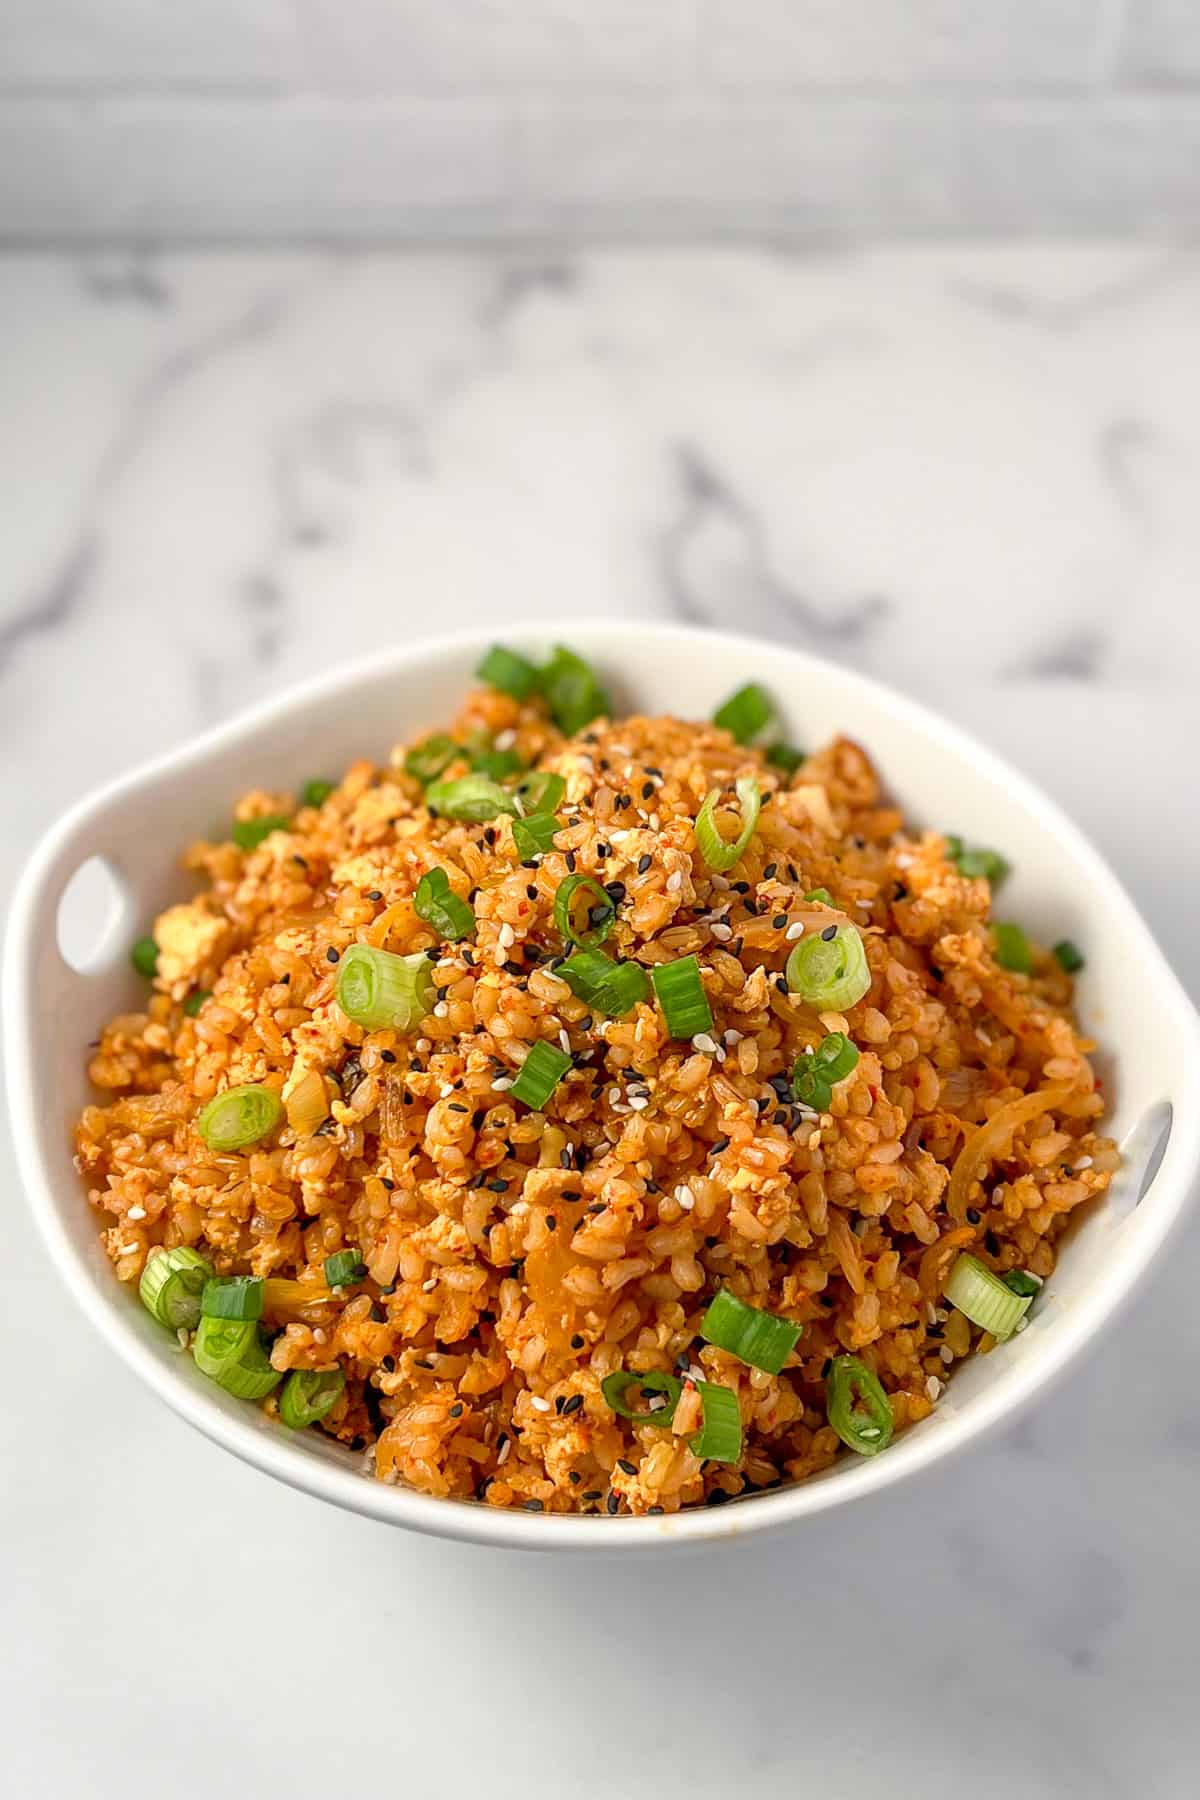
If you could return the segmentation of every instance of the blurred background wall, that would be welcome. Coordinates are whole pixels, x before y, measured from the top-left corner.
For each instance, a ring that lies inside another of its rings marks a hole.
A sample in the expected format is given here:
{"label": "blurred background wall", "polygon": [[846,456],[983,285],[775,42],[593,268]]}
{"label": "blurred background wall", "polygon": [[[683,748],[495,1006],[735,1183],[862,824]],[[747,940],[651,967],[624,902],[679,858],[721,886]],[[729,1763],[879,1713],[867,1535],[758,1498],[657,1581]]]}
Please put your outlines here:
{"label": "blurred background wall", "polygon": [[783,235],[803,240],[881,232],[896,236],[1180,231],[1196,224],[1200,131],[1200,0],[76,0],[73,0],[0,0],[0,234],[15,242],[156,237],[175,241],[583,236]]}

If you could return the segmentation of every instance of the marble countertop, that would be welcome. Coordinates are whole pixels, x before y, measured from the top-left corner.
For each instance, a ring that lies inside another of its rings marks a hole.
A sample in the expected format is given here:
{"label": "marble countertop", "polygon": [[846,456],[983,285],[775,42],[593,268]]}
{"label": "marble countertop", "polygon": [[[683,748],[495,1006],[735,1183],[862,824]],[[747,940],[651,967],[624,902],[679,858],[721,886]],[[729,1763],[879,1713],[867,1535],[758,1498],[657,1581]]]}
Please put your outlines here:
{"label": "marble countertop", "polygon": [[[1051,246],[866,253],[270,254],[8,259],[0,281],[0,492],[0,720],[6,819],[0,857],[5,892],[40,829],[84,789],[302,675],[451,622],[606,613],[734,624],[856,664],[963,721],[1064,801],[1112,858],[1192,990],[1200,994],[1195,908],[1200,866],[1192,756],[1200,676],[1200,255],[1189,250]],[[6,1385],[0,1519],[8,1651],[0,1714],[13,1791],[96,1798],[207,1794],[216,1778],[285,1796],[335,1792],[348,1781],[498,1799],[817,1794],[836,1800],[968,1791],[979,1800],[1176,1800],[1195,1793],[1200,1433],[1194,1395],[1200,1231],[1195,1226],[1097,1353],[1002,1438],[898,1492],[764,1541],[660,1561],[571,1562],[414,1540],[267,1483],[169,1416],[89,1335],[35,1242],[4,1140],[8,1278],[0,1331]]]}

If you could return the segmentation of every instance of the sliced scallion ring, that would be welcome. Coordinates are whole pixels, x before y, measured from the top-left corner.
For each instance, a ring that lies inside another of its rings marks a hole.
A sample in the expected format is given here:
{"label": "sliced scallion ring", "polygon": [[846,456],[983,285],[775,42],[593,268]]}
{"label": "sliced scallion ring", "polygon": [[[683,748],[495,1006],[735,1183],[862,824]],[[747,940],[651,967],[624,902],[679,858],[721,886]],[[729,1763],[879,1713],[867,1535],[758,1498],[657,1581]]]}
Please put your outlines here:
{"label": "sliced scallion ring", "polygon": [[955,1261],[943,1290],[945,1298],[974,1324],[1001,1340],[1009,1337],[1029,1308],[1033,1295],[1014,1292],[1006,1280],[989,1269],[980,1259],[969,1253],[961,1253]]}
{"label": "sliced scallion ring", "polygon": [[139,1281],[139,1297],[148,1310],[161,1325],[171,1330],[192,1329],[198,1324],[201,1314],[201,1297],[205,1284],[213,1274],[211,1264],[201,1255],[189,1247],[182,1246],[173,1249],[157,1248],[150,1253]]}
{"label": "sliced scallion ring", "polygon": [[603,951],[577,951],[554,971],[568,986],[576,997],[592,1008],[610,1017],[624,1017],[633,1006],[647,997],[650,985],[645,970],[636,963],[613,961]]}
{"label": "sliced scallion ring", "polygon": [[391,1029],[409,1033],[433,1010],[437,992],[430,963],[424,953],[402,956],[362,944],[353,944],[341,958],[335,995],[340,1008],[352,1021],[368,1030]]}
{"label": "sliced scallion ring", "polygon": [[418,883],[414,899],[414,908],[418,917],[430,925],[446,941],[455,942],[470,935],[476,928],[475,914],[465,900],[451,889],[447,873],[442,867],[435,867],[424,874]]}
{"label": "sliced scallion ring", "polygon": [[519,701],[524,701],[537,689],[540,675],[535,665],[501,645],[495,644],[486,654],[476,669],[478,679]]}
{"label": "sliced scallion ring", "polygon": [[513,797],[494,780],[481,773],[473,773],[452,780],[432,782],[426,789],[425,802],[430,811],[440,816],[460,821],[482,823],[505,814],[516,815],[517,807]]}
{"label": "sliced scallion ring", "polygon": [[301,799],[304,806],[319,809],[335,790],[335,782],[317,778],[308,780],[302,790]]}
{"label": "sliced scallion ring", "polygon": [[1014,1269],[1005,1273],[1001,1278],[1005,1285],[1016,1295],[1032,1299],[1039,1293],[1043,1284],[1040,1278],[1025,1269]]}
{"label": "sliced scallion ring", "polygon": [[462,747],[444,733],[436,733],[421,741],[406,753],[404,764],[405,771],[424,786],[437,780],[456,758],[464,754]]}
{"label": "sliced scallion ring", "polygon": [[1085,967],[1085,957],[1073,941],[1065,939],[1054,944],[1052,953],[1062,970],[1069,974],[1077,973]]}
{"label": "sliced scallion ring", "polygon": [[332,1254],[324,1260],[324,1278],[330,1288],[354,1284],[362,1280],[366,1273],[366,1267],[357,1251],[353,1250],[344,1250]]}
{"label": "sliced scallion ring", "polygon": [[283,1375],[271,1366],[257,1322],[219,1319],[205,1316],[200,1319],[193,1345],[193,1353],[197,1368],[226,1391],[239,1398],[262,1398],[277,1386]]}
{"label": "sliced scallion ring", "polygon": [[777,742],[768,747],[765,753],[767,762],[789,774],[794,773],[807,759],[806,753],[783,742]]}
{"label": "sliced scallion ring", "polygon": [[[616,905],[605,889],[593,877],[573,873],[565,878],[556,891],[554,905],[555,926],[564,938],[584,949],[597,949],[609,934],[616,917]],[[579,921],[576,902],[581,898],[588,900],[587,925]]]}
{"label": "sliced scallion ring", "polygon": [[197,989],[187,997],[183,1004],[183,1013],[189,1017],[197,1017],[204,1003],[212,995],[210,990]]}
{"label": "sliced scallion ring", "polygon": [[515,785],[513,794],[521,811],[525,816],[555,812],[565,793],[566,783],[562,776],[554,772],[534,770],[524,775]]}
{"label": "sliced scallion ring", "polygon": [[857,1048],[845,1033],[828,1033],[817,1048],[798,1057],[793,1067],[791,1080],[792,1092],[797,1100],[817,1111],[827,1110],[832,1094],[832,1087],[847,1077],[857,1065],[860,1056]]}
{"label": "sliced scallion ring", "polygon": [[1023,929],[1015,923],[995,923],[993,927],[996,962],[1008,971],[1029,975],[1033,967],[1031,946]]}
{"label": "sliced scallion ring", "polygon": [[157,971],[159,951],[155,939],[148,935],[134,943],[130,951],[130,960],[136,972],[148,979],[152,979]]}
{"label": "sliced scallion ring", "polygon": [[748,1365],[773,1375],[779,1373],[802,1333],[802,1326],[746,1304],[727,1289],[721,1289],[710,1304],[700,1324],[700,1335],[707,1341],[727,1351]]}
{"label": "sliced scallion ring", "polygon": [[[864,1362],[852,1355],[842,1355],[833,1359],[827,1378],[827,1416],[832,1427],[848,1447],[863,1456],[873,1456],[886,1448],[892,1437],[894,1422],[890,1401],[877,1376]],[[861,1402],[861,1408],[855,1405],[855,1399]]]}
{"label": "sliced scallion ring", "polygon": [[203,1317],[242,1321],[255,1321],[262,1315],[264,1283],[261,1277],[214,1277],[205,1283],[201,1299],[201,1313]]}
{"label": "sliced scallion ring", "polygon": [[714,1022],[702,981],[697,957],[693,954],[652,968],[651,980],[669,1034],[672,1038],[687,1039],[712,1032]]}
{"label": "sliced scallion ring", "polygon": [[696,822],[697,845],[706,864],[720,873],[732,869],[744,853],[754,833],[761,809],[761,790],[757,781],[751,778],[739,778],[736,783],[736,792],[742,820],[741,830],[733,840],[725,840],[716,823],[716,808],[721,789],[715,787],[707,794]]}
{"label": "sliced scallion ring", "polygon": [[806,937],[796,944],[788,958],[785,973],[789,989],[820,1010],[840,1012],[862,1000],[871,987],[871,977],[862,936],[855,926],[842,925],[828,927],[825,932]]}
{"label": "sliced scallion ring", "polygon": [[702,1461],[737,1462],[742,1451],[742,1428],[738,1396],[733,1390],[718,1384],[700,1381],[695,1384],[699,1394],[702,1408],[702,1424],[700,1430],[689,1441],[689,1447],[694,1455]]}
{"label": "sliced scallion ring", "polygon": [[531,1047],[509,1091],[512,1097],[521,1101],[535,1111],[541,1111],[560,1081],[572,1064],[571,1056],[543,1040],[538,1040]]}
{"label": "sliced scallion ring", "polygon": [[244,820],[234,820],[231,831],[232,840],[239,849],[248,852],[256,848],[269,836],[277,831],[290,829],[292,821],[287,815],[275,814]]}
{"label": "sliced scallion ring", "polygon": [[715,725],[730,732],[738,744],[748,744],[763,731],[774,715],[774,707],[764,688],[756,683],[750,683],[737,690],[716,710],[713,720]]}
{"label": "sliced scallion ring", "polygon": [[[615,1413],[635,1424],[666,1427],[671,1424],[683,1387],[682,1381],[672,1374],[657,1370],[642,1373],[615,1371],[602,1379],[601,1392],[606,1402]],[[636,1411],[629,1404],[630,1395],[635,1395],[645,1403],[651,1403],[659,1396],[665,1396],[665,1404],[653,1410]]]}
{"label": "sliced scallion ring", "polygon": [[554,848],[554,836],[562,827],[562,823],[554,814],[535,813],[523,818],[514,818],[511,828],[514,844],[522,861],[529,861],[536,857],[547,853]]}
{"label": "sliced scallion ring", "polygon": [[499,782],[524,769],[526,765],[517,751],[511,747],[503,750],[496,747],[488,735],[480,733],[474,736],[468,746],[468,750],[472,768],[494,781]]}
{"label": "sliced scallion ring", "polygon": [[294,1430],[304,1428],[322,1419],[330,1412],[345,1388],[345,1373],[340,1368],[332,1370],[293,1370],[288,1374],[279,1398],[279,1416],[284,1425]]}
{"label": "sliced scallion ring", "polygon": [[202,1109],[196,1121],[197,1131],[209,1149],[220,1152],[239,1151],[259,1142],[276,1127],[283,1115],[283,1106],[278,1093],[262,1084],[245,1084],[225,1090],[213,1097]]}
{"label": "sliced scallion ring", "polygon": [[574,736],[599,716],[611,714],[611,702],[595,673],[586,661],[564,646],[557,646],[550,662],[540,672],[539,685],[556,725],[568,737]]}

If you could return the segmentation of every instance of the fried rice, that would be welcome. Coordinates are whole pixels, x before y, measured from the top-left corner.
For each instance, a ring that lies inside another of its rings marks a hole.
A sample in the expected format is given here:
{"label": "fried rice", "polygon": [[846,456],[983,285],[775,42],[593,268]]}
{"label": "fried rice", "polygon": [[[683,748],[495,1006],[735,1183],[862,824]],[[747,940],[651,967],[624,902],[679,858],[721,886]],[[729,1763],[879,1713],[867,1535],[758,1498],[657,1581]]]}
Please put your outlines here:
{"label": "fried rice", "polygon": [[[77,1125],[76,1157],[118,1278],[136,1284],[158,1247],[193,1246],[218,1274],[268,1277],[262,1325],[275,1371],[341,1370],[346,1382],[318,1429],[359,1454],[364,1472],[435,1495],[550,1512],[670,1512],[805,1479],[848,1453],[829,1418],[827,1377],[834,1358],[856,1356],[882,1384],[897,1432],[930,1414],[956,1364],[994,1343],[943,1296],[947,1271],[965,1248],[992,1270],[1049,1275],[1071,1215],[1107,1188],[1118,1154],[1095,1130],[1104,1102],[1071,1010],[1072,978],[1039,948],[1026,975],[997,962],[987,880],[962,874],[939,833],[909,831],[860,745],[841,737],[788,773],[720,728],[658,716],[595,721],[568,741],[541,700],[479,688],[449,730],[462,747],[484,741],[566,781],[553,848],[522,862],[508,813],[481,824],[433,816],[400,748],[384,766],[358,761],[316,806],[285,793],[249,792],[236,807],[239,821],[286,819],[257,845],[197,842],[183,860],[201,888],[155,922],[156,971],[145,1007],[108,1023],[88,1062],[101,1097]],[[648,969],[695,954],[714,1029],[676,1041],[651,991],[623,1017],[600,1017],[557,973],[566,950],[553,901],[571,872],[603,884],[617,911],[604,951]],[[431,1011],[410,1032],[357,1026],[336,1002],[339,961],[356,942],[398,954],[428,953],[437,991]],[[783,968],[796,942],[831,925],[853,925],[867,950],[870,990],[843,1013],[819,1012],[789,989]],[[721,1289],[801,1329],[776,1375],[702,1338],[704,1311]],[[739,777],[757,780],[764,804],[748,847],[726,874],[709,868],[697,844],[696,817],[709,790],[728,791]],[[222,1089],[262,1083],[282,1098],[280,1126],[246,1150],[213,1151],[196,1128],[199,1113]],[[796,1061],[835,1031],[851,1037],[859,1060],[819,1110],[798,1103],[790,1081]],[[601,1383],[615,1373],[669,1372],[679,1392],[668,1422],[637,1423],[613,1411]],[[743,1430],[736,1460],[704,1460],[695,1453],[703,1382],[735,1392]],[[475,913],[470,937],[447,944],[413,906],[418,880],[436,867]],[[570,1055],[570,1068],[538,1112],[509,1091],[538,1039]],[[327,1286],[326,1258],[356,1250],[366,1271],[352,1286]]]}

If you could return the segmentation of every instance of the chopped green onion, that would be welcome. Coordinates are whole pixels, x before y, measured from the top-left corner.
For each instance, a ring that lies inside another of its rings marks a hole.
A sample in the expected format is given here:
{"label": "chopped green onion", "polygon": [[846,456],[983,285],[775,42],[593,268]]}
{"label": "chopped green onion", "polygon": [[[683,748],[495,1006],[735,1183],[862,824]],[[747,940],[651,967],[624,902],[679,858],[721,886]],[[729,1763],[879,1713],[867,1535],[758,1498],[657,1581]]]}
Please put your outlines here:
{"label": "chopped green onion", "polygon": [[779,768],[790,775],[807,760],[807,753],[781,742],[777,742],[768,747],[765,753],[767,763]]}
{"label": "chopped green onion", "polygon": [[997,963],[1007,970],[1028,975],[1032,972],[1032,950],[1028,939],[1021,926],[1011,923],[996,923],[993,928],[995,943],[995,955]]}
{"label": "chopped green onion", "polygon": [[293,1370],[287,1377],[279,1397],[279,1415],[283,1424],[293,1430],[304,1428],[319,1421],[330,1412],[345,1388],[345,1374],[340,1368],[332,1370]]}
{"label": "chopped green onion", "polygon": [[362,1280],[366,1273],[366,1267],[359,1253],[354,1250],[344,1250],[332,1254],[324,1260],[324,1279],[330,1288],[354,1284]]}
{"label": "chopped green onion", "polygon": [[204,1286],[212,1274],[211,1263],[190,1247],[178,1247],[170,1250],[159,1247],[150,1252],[139,1282],[139,1298],[159,1323],[170,1330],[191,1329],[198,1324],[201,1314],[201,1297]]}
{"label": "chopped green onion", "polygon": [[342,1011],[355,1023],[370,1031],[391,1028],[404,1033],[413,1030],[432,1010],[437,996],[432,969],[425,952],[404,956],[356,943],[345,952],[340,963],[336,991],[337,1002]]}
{"label": "chopped green onion", "polygon": [[794,1064],[791,1078],[792,1092],[797,1100],[817,1111],[825,1111],[830,1104],[833,1086],[846,1078],[857,1065],[860,1056],[857,1048],[845,1033],[835,1032],[826,1035],[816,1050],[802,1054]]}
{"label": "chopped green onion", "polygon": [[1011,865],[999,852],[983,847],[967,847],[959,836],[953,834],[946,836],[947,858],[955,864],[962,875],[969,878],[985,878],[993,886],[999,886],[1010,872]]}
{"label": "chopped green onion", "polygon": [[[864,1456],[874,1456],[887,1447],[893,1432],[893,1413],[887,1394],[875,1373],[856,1356],[840,1355],[833,1360],[827,1378],[827,1416],[835,1432],[849,1448]],[[855,1398],[861,1401],[861,1409],[855,1407]]]}
{"label": "chopped green onion", "polygon": [[261,1084],[245,1084],[228,1089],[214,1096],[202,1109],[196,1121],[197,1131],[209,1149],[220,1152],[239,1151],[257,1143],[274,1129],[283,1115],[283,1105],[277,1092]]}
{"label": "chopped green onion", "polygon": [[510,1090],[512,1097],[521,1101],[535,1111],[541,1111],[566,1071],[572,1066],[572,1058],[566,1053],[542,1039],[532,1045]]}
{"label": "chopped green onion", "polygon": [[320,808],[335,790],[335,783],[322,779],[311,779],[304,786],[301,797],[304,807]]}
{"label": "chopped green onion", "polygon": [[201,1314],[206,1317],[246,1321],[257,1320],[262,1315],[264,1285],[262,1277],[214,1277],[205,1284],[201,1301]]}
{"label": "chopped green onion", "polygon": [[197,1017],[205,1001],[211,997],[211,990],[197,989],[187,997],[183,1005],[183,1012],[190,1017]]}
{"label": "chopped green onion", "polygon": [[404,764],[405,772],[412,776],[424,786],[436,780],[456,758],[464,754],[463,748],[444,733],[435,733],[421,741],[407,752]]}
{"label": "chopped green onion", "polygon": [[136,942],[131,948],[130,959],[133,967],[138,974],[148,979],[152,979],[157,971],[159,951],[155,939],[151,936],[146,936]]}
{"label": "chopped green onion", "polygon": [[1000,1279],[1016,1296],[1032,1298],[1039,1293],[1043,1284],[1040,1278],[1028,1271],[1021,1269],[1014,1269],[1004,1274]]}
{"label": "chopped green onion", "polygon": [[720,794],[720,788],[713,788],[706,796],[696,822],[696,840],[705,862],[711,869],[722,872],[732,869],[744,853],[754,833],[761,809],[761,791],[757,782],[751,778],[739,778],[735,784],[743,827],[734,840],[725,840],[716,823],[715,810]]}
{"label": "chopped green onion", "polygon": [[832,1087],[828,1079],[807,1060],[802,1057],[797,1059],[792,1071],[791,1088],[794,1097],[798,1102],[816,1112],[824,1112],[829,1108],[832,1098]]}
{"label": "chopped green onion", "polygon": [[253,1321],[235,1321],[204,1316],[200,1320],[193,1346],[194,1359],[198,1368],[226,1391],[238,1398],[262,1398],[276,1387],[283,1375],[271,1366],[258,1325]]}
{"label": "chopped green onion", "polygon": [[540,674],[534,665],[519,655],[498,644],[488,651],[476,669],[477,678],[518,701],[524,701],[537,689]]}
{"label": "chopped green onion", "polygon": [[[656,1370],[642,1373],[616,1371],[601,1379],[601,1390],[604,1400],[615,1413],[637,1425],[670,1426],[683,1388],[682,1380],[671,1374]],[[628,1405],[626,1397],[632,1389],[638,1389],[642,1398],[650,1400],[659,1395],[666,1396],[666,1404],[655,1410],[636,1412]]]}
{"label": "chopped green onion", "polygon": [[498,782],[517,772],[524,770],[526,765],[518,752],[512,748],[501,750],[496,748],[491,738],[486,732],[480,731],[472,734],[466,747],[472,769],[481,772],[491,779]]}
{"label": "chopped green onion", "polygon": [[862,936],[856,927],[840,925],[801,939],[789,955],[785,969],[787,987],[819,1010],[841,1012],[863,999],[871,987],[871,977]]}
{"label": "chopped green onion", "polygon": [[749,744],[765,727],[774,716],[774,706],[765,690],[758,683],[750,683],[736,691],[715,712],[713,721],[715,725],[730,732],[738,744]]}
{"label": "chopped green onion", "polygon": [[565,794],[566,782],[562,776],[554,772],[533,770],[528,772],[515,784],[513,795],[524,815],[554,813]]}
{"label": "chopped green onion", "polygon": [[748,1365],[773,1375],[779,1373],[802,1333],[802,1326],[746,1304],[724,1287],[715,1296],[700,1323],[700,1335],[707,1341],[727,1351]]}
{"label": "chopped green onion", "polygon": [[439,866],[424,873],[418,884],[414,899],[414,908],[419,918],[433,927],[445,941],[455,942],[471,934],[476,928],[476,917],[467,902],[451,889],[446,871]]}
{"label": "chopped green onion", "polygon": [[813,1054],[817,1066],[831,1083],[836,1084],[850,1075],[859,1062],[859,1051],[850,1038],[843,1032],[838,1031],[827,1034]]}
{"label": "chopped green onion", "polygon": [[[564,938],[584,949],[597,949],[608,935],[616,918],[616,905],[605,889],[589,875],[573,874],[567,876],[556,891],[554,905],[554,923]],[[581,895],[586,899],[591,898],[585,927],[577,923],[575,913],[575,899]]]}
{"label": "chopped green onion", "polygon": [[556,646],[552,659],[540,672],[539,684],[555,723],[566,736],[573,736],[599,716],[611,714],[611,700],[588,663],[566,647]]}
{"label": "chopped green onion", "polygon": [[803,897],[807,902],[818,903],[831,907],[835,904],[827,887],[815,887],[805,893]]}
{"label": "chopped green onion", "polygon": [[649,991],[649,981],[644,969],[637,963],[613,961],[603,951],[577,951],[554,971],[570,988],[573,994],[587,1005],[610,1017],[623,1017],[640,1001],[645,1000]]}
{"label": "chopped green onion", "polygon": [[971,1253],[962,1253],[956,1259],[944,1288],[944,1297],[973,1323],[999,1339],[1010,1336],[1031,1304],[1032,1295],[1015,1293],[1011,1286]]}
{"label": "chopped green onion", "polygon": [[241,820],[235,820],[232,826],[231,837],[236,846],[245,852],[254,850],[270,835],[277,831],[289,829],[292,822],[289,816],[276,814]]}
{"label": "chopped green onion", "polygon": [[672,1038],[685,1039],[713,1032],[713,1018],[703,986],[697,957],[693,954],[652,968],[651,977],[655,994],[664,1017],[668,1033]]}
{"label": "chopped green onion", "polygon": [[1070,940],[1063,939],[1053,946],[1053,955],[1065,973],[1073,974],[1084,968],[1086,959],[1077,946]]}
{"label": "chopped green onion", "polygon": [[479,772],[451,780],[434,782],[426,789],[425,802],[431,812],[452,819],[470,822],[485,822],[504,814],[516,814],[517,808],[512,796],[491,779]]}
{"label": "chopped green onion", "polygon": [[689,1441],[689,1448],[699,1460],[734,1462],[740,1457],[742,1448],[742,1429],[739,1403],[735,1391],[724,1386],[699,1380],[695,1385],[700,1397],[703,1415],[701,1429]]}
{"label": "chopped green onion", "polygon": [[552,814],[536,813],[524,818],[514,818],[511,828],[514,844],[522,861],[528,861],[553,849],[553,839],[558,830],[562,829],[562,822]]}

